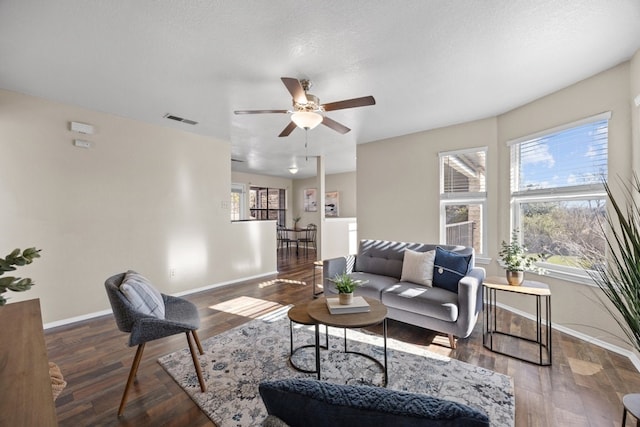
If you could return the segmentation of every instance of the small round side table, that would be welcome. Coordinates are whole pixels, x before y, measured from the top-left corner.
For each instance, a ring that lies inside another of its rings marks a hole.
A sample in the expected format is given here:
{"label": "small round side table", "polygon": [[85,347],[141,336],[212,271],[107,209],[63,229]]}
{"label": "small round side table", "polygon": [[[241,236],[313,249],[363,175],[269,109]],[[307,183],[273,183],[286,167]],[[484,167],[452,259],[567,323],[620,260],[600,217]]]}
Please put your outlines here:
{"label": "small round side table", "polygon": [[623,411],[622,426],[625,427],[626,421],[627,412],[631,413],[636,419],[636,426],[640,427],[640,394],[636,393],[634,394],[628,394],[623,397],[623,403],[624,407]]}
{"label": "small round side table", "polygon": [[[316,373],[318,370],[311,370],[299,367],[294,363],[293,358],[297,351],[304,348],[310,348],[315,347],[315,344],[309,344],[303,345],[294,349],[293,338],[294,323],[307,326],[314,326],[317,322],[310,317],[308,313],[308,303],[298,304],[292,307],[288,312],[288,316],[290,320],[290,352],[289,361],[292,367],[300,372],[309,373]],[[325,325],[325,346],[320,347],[324,349],[328,349],[328,329]]]}

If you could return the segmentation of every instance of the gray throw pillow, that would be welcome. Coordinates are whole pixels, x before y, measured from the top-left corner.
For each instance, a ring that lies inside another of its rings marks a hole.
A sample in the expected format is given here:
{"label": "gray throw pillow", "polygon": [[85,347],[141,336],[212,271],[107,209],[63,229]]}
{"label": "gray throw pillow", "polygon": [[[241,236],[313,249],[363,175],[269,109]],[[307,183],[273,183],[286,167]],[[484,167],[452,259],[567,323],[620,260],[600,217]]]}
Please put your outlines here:
{"label": "gray throw pillow", "polygon": [[119,289],[133,306],[135,310],[141,313],[163,319],[165,316],[165,309],[163,297],[159,291],[143,276],[135,271],[129,270],[126,274]]}

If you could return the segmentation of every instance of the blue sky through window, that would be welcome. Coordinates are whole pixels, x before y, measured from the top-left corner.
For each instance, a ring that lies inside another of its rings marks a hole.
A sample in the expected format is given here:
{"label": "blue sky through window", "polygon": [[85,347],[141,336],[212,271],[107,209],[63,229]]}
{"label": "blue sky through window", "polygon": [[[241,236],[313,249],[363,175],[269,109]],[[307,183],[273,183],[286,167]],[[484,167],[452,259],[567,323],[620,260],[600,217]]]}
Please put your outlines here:
{"label": "blue sky through window", "polygon": [[604,175],[606,179],[607,169],[607,160],[608,120],[601,120],[540,137],[518,144],[520,152],[519,177],[520,187],[513,191],[522,191],[546,188],[552,188],[601,183]]}

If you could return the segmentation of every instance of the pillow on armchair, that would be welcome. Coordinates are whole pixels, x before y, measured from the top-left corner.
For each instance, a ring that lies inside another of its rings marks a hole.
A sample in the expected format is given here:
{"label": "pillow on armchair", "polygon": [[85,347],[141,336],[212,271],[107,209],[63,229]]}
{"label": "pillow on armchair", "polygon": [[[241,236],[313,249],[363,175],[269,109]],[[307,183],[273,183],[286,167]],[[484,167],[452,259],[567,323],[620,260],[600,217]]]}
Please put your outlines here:
{"label": "pillow on armchair", "polygon": [[294,378],[281,380],[268,380],[260,383],[259,391],[269,415],[269,422],[281,421],[292,427],[341,427],[370,427],[376,425],[403,426],[407,427],[428,426],[466,427],[489,426],[489,419],[484,412],[463,404],[422,394],[397,391],[378,387],[334,384],[311,379]]}

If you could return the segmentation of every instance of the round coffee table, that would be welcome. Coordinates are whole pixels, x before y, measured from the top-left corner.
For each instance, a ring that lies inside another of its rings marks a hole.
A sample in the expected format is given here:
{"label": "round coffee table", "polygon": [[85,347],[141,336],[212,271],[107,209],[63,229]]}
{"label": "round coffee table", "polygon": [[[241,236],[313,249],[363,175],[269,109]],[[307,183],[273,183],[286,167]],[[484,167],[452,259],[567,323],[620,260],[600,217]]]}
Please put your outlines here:
{"label": "round coffee table", "polygon": [[[309,344],[303,345],[294,349],[293,329],[294,329],[293,323],[310,326],[316,325],[316,321],[311,318],[308,314],[308,306],[307,302],[302,304],[298,304],[292,307],[288,312],[288,316],[290,320],[290,352],[289,361],[292,367],[300,372],[309,373],[316,373],[316,370],[312,370],[300,367],[294,363],[293,358],[298,351],[305,348],[315,347],[315,344]],[[328,331],[325,325],[325,336],[326,340],[325,345],[320,347],[324,349],[328,349]]]}
{"label": "round coffee table", "polygon": [[636,425],[640,425],[640,394],[636,393],[632,394],[628,394],[624,395],[623,400],[623,411],[622,426],[625,427],[626,423],[627,412],[630,412],[636,419]]}
{"label": "round coffee table", "polygon": [[[370,298],[364,297],[370,307],[370,312],[339,314],[331,314],[327,306],[326,297],[322,297],[310,302],[307,306],[307,310],[309,317],[315,321],[315,336],[316,364],[317,378],[321,380],[320,354],[319,356],[320,344],[319,324],[345,329],[344,342],[344,351],[347,353],[357,354],[365,357],[371,360],[380,366],[384,373],[383,386],[386,386],[388,381],[387,358],[387,309],[380,301]],[[347,343],[346,329],[355,328],[363,328],[380,324],[381,322],[383,326],[384,356],[384,364],[370,355],[348,350]]]}

